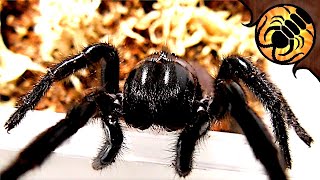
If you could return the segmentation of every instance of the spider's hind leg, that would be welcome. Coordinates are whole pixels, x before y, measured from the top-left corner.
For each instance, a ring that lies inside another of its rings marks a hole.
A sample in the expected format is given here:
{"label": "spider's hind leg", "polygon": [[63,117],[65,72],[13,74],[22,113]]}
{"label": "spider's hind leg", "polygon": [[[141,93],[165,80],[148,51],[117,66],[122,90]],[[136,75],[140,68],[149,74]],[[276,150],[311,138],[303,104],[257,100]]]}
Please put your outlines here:
{"label": "spider's hind leg", "polygon": [[89,65],[98,62],[102,59],[102,74],[102,84],[107,85],[106,88],[107,92],[112,93],[117,93],[119,90],[119,58],[117,50],[112,46],[106,43],[98,43],[87,47],[80,53],[61,62],[49,69],[47,74],[40,80],[28,94],[23,97],[23,102],[5,124],[5,128],[9,131],[19,124],[22,119],[25,115],[27,111],[33,109],[48,90],[51,86],[53,82],[59,81],[65,78],[80,69],[85,68]]}

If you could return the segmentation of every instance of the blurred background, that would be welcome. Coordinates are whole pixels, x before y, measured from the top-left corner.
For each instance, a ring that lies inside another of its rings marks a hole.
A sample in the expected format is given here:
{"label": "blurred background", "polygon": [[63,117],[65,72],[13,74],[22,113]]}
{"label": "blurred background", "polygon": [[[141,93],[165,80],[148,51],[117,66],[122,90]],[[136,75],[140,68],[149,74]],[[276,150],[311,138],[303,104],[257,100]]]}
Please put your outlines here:
{"label": "blurred background", "polygon": [[[242,25],[248,23],[251,15],[239,1],[212,1],[192,0],[126,1],[76,0],[65,1],[61,0],[35,0],[27,1],[21,0],[13,1],[1,0],[0,71],[0,106],[6,106],[13,107],[19,104],[21,97],[28,92],[47,70],[45,69],[77,53],[90,44],[100,42],[108,42],[116,46],[119,50],[121,60],[120,75],[120,88],[122,88],[126,77],[135,64],[154,52],[165,49],[182,57],[191,63],[200,65],[206,69],[212,77],[216,76],[222,58],[232,54],[239,54],[248,58],[264,71],[267,71],[266,61],[259,52],[254,42],[254,28],[249,28]],[[40,110],[49,110],[57,112],[65,112],[85,94],[91,91],[99,85],[99,64],[95,64],[87,69],[81,70],[60,82],[54,84],[35,109]],[[260,115],[264,114],[262,108],[255,98],[247,92],[250,97],[250,104]],[[214,130],[231,131],[230,123],[215,124]]]}

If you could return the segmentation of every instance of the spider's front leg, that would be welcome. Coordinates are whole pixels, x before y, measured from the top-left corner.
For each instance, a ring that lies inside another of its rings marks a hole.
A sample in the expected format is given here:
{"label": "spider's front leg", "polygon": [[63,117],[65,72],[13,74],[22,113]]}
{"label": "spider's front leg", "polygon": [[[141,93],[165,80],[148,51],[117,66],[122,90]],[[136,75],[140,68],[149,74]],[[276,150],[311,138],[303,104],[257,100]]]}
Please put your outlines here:
{"label": "spider's front leg", "polygon": [[87,47],[79,54],[65,60],[49,69],[47,74],[41,79],[27,95],[23,97],[23,101],[14,114],[12,114],[8,121],[4,124],[8,132],[21,122],[27,111],[33,109],[37,104],[40,100],[42,96],[46,93],[51,86],[53,82],[59,81],[65,78],[80,69],[85,68],[89,65],[98,62],[102,59],[102,76],[101,81],[107,92],[112,93],[118,93],[119,89],[119,58],[117,50],[112,46],[106,43],[98,43]]}
{"label": "spider's front leg", "polygon": [[237,82],[243,81],[251,91],[260,101],[270,113],[272,123],[274,130],[275,135],[280,147],[282,153],[286,162],[286,166],[291,169],[291,157],[288,142],[287,128],[285,123],[293,127],[296,133],[302,141],[303,141],[309,146],[313,141],[312,137],[309,135],[299,123],[298,120],[294,114],[280,91],[276,86],[267,79],[267,75],[259,70],[259,69],[253,66],[251,62],[242,57],[238,56],[230,56],[223,60],[220,70],[216,79],[219,80],[224,80],[226,81],[231,80]]}
{"label": "spider's front leg", "polygon": [[[218,117],[222,115],[226,112],[230,112],[231,116],[237,121],[244,133],[257,159],[259,159],[264,166],[271,180],[283,180],[287,179],[284,168],[286,166],[280,161],[277,150],[273,143],[272,139],[266,128],[262,122],[256,114],[247,104],[245,95],[241,87],[236,83],[232,81],[221,81],[216,83],[216,93],[218,97],[211,103],[210,108],[215,108],[208,111],[211,112],[213,117]],[[221,100],[228,103],[223,103],[221,107]]]}
{"label": "spider's front leg", "polygon": [[206,110],[207,108],[206,104],[201,102],[200,101],[199,105],[195,119],[194,123],[191,124],[185,127],[180,134],[176,146],[176,157],[174,163],[175,169],[179,176],[181,177],[185,177],[191,172],[193,164],[193,155],[195,148],[196,145],[199,139],[205,135],[208,131],[210,129],[211,121],[208,114]]}
{"label": "spider's front leg", "polygon": [[104,132],[105,140],[102,145],[98,154],[94,159],[92,165],[93,169],[99,170],[109,165],[114,162],[122,146],[123,140],[123,133],[119,122],[119,118],[122,114],[122,94],[118,94],[113,96],[114,100],[112,106],[106,106],[105,102],[109,102],[108,101],[110,94],[104,94],[101,94],[100,98],[96,100],[96,102],[100,110],[102,125]]}
{"label": "spider's front leg", "polygon": [[[113,162],[121,146],[123,135],[118,123],[118,113],[119,105],[116,100],[115,95],[107,93],[103,90],[90,94],[85,97],[80,104],[75,106],[67,113],[66,118],[60,121],[55,125],[43,132],[32,141],[19,155],[13,163],[6,168],[0,175],[1,179],[16,179],[29,170],[41,165],[50,154],[67,139],[77,132],[80,128],[84,126],[95,113],[98,108],[101,112],[105,125],[109,128],[108,130],[110,133],[105,145],[96,160],[96,167],[100,162],[100,166]],[[103,100],[103,108],[101,108],[100,104]],[[110,142],[112,143],[108,146],[106,145]]]}
{"label": "spider's front leg", "polygon": [[78,131],[77,130],[84,126],[86,124],[90,117],[92,117],[96,111],[96,104],[92,95],[90,95],[85,97],[83,101],[78,105],[75,106],[67,113],[66,118],[60,121],[55,125],[46,130],[36,137],[36,139],[23,150],[20,153],[16,159],[1,173],[0,178],[3,179],[16,179],[22,175],[29,170],[34,168],[42,164],[43,162],[51,153],[53,151],[68,138]]}

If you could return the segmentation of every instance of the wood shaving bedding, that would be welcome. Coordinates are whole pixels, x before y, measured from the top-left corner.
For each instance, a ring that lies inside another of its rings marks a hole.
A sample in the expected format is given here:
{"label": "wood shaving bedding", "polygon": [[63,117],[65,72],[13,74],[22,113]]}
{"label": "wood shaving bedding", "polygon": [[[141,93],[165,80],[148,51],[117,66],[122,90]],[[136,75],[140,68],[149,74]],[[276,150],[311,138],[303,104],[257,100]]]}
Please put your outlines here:
{"label": "wood shaving bedding", "polygon": [[[127,75],[137,62],[153,52],[166,48],[172,52],[190,61],[196,61],[207,69],[213,77],[217,74],[221,57],[237,53],[246,56],[250,56],[251,60],[262,69],[266,69],[264,61],[255,44],[254,37],[254,28],[248,28],[242,25],[244,17],[242,13],[233,13],[234,9],[243,9],[240,2],[224,2],[218,5],[198,0],[160,0],[153,2],[128,1],[124,2],[93,0],[71,0],[67,1],[59,0],[42,0],[25,2],[21,1],[13,2],[2,1],[4,10],[10,8],[22,9],[22,14],[7,12],[5,25],[10,29],[3,33],[6,45],[12,52],[26,55],[32,59],[33,68],[27,67],[15,73],[15,77],[5,81],[1,80],[4,85],[0,90],[0,97],[10,97],[12,101],[17,101],[19,97],[26,93],[39,79],[43,73],[43,69],[61,61],[65,58],[80,51],[87,45],[98,42],[109,42],[113,44],[119,49],[122,62],[120,71],[121,89]],[[55,83],[55,87],[51,89],[35,109],[50,109],[60,112],[64,112],[86,93],[99,84],[97,77],[98,67],[94,66],[88,70],[82,70],[60,82]],[[7,74],[8,69],[0,67],[0,74]],[[230,3],[232,8],[223,9]],[[12,58],[5,58],[9,62],[13,62]],[[256,100],[249,101],[256,106]]]}

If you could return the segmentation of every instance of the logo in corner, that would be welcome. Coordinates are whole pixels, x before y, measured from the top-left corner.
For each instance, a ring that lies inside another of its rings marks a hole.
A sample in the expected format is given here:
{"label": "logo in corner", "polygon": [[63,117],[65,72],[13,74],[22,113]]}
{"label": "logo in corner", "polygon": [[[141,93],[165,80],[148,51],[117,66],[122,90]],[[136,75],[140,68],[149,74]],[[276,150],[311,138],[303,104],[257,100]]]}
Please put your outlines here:
{"label": "logo in corner", "polygon": [[299,7],[292,5],[283,4],[279,4],[271,8],[264,12],[259,21],[256,27],[255,34],[256,43],[260,51],[266,58],[275,63],[280,64],[292,64],[297,62],[301,60],[307,56],[313,47],[315,40],[315,27],[311,17],[306,11]]}

